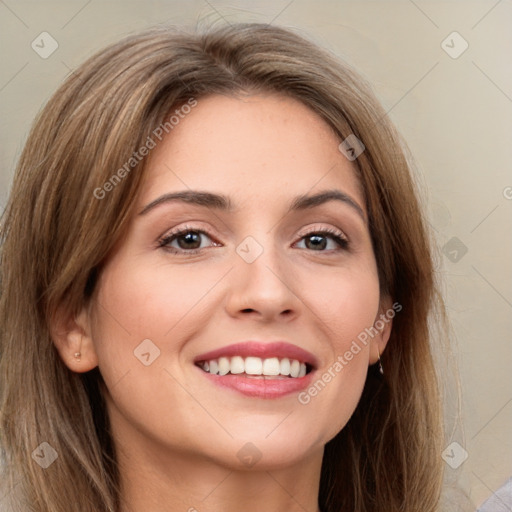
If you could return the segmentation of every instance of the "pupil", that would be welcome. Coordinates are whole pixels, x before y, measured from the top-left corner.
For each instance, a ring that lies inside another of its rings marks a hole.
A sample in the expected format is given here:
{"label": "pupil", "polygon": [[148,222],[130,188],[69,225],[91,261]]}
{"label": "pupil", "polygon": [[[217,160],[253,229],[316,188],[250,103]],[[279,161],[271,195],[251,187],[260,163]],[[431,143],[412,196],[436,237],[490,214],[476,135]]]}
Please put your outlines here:
{"label": "pupil", "polygon": [[319,248],[317,247],[319,247],[323,249],[326,247],[326,240],[324,236],[318,235],[311,235],[308,239],[309,241],[313,241],[313,247]]}
{"label": "pupil", "polygon": [[[190,248],[197,248],[200,246],[200,242],[199,233],[195,232],[190,232],[186,234],[181,236],[178,241],[181,248],[186,248],[184,249]],[[186,240],[184,244],[180,243],[182,240]],[[192,247],[190,245],[190,244],[195,245]],[[182,246],[185,245],[185,247]]]}

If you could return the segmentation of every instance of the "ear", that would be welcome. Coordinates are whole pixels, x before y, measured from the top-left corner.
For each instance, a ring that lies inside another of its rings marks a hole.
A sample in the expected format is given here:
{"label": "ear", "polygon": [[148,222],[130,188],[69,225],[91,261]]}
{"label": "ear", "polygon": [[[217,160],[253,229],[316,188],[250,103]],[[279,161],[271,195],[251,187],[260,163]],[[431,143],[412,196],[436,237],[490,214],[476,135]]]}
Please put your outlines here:
{"label": "ear", "polygon": [[63,306],[57,309],[53,316],[50,327],[50,333],[54,344],[64,364],[71,370],[78,373],[86,372],[94,368],[98,365],[98,360],[91,334],[91,324],[88,310],[84,307],[78,315],[73,315]]}
{"label": "ear", "polygon": [[370,354],[369,365],[376,364],[379,359],[379,354],[382,355],[387,345],[391,333],[393,318],[399,309],[394,309],[392,299],[390,296],[383,296],[380,301],[379,310],[374,322],[374,328],[377,333],[373,338],[370,348]]}

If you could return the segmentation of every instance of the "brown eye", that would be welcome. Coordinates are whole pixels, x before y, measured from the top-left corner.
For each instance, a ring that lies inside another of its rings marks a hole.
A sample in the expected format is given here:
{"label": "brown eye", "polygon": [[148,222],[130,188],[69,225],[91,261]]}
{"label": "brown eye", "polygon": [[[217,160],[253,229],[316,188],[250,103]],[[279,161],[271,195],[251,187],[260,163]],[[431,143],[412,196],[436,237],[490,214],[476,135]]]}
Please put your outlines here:
{"label": "brown eye", "polygon": [[[349,244],[348,240],[343,236],[341,232],[328,230],[324,230],[322,231],[317,231],[304,235],[301,240],[305,242],[305,246],[304,248],[318,252],[328,252],[331,250],[340,250],[347,249]],[[333,241],[334,243],[329,244],[329,240]]]}
{"label": "brown eye", "polygon": [[159,247],[174,253],[194,254],[200,251],[204,248],[208,247],[208,245],[201,246],[205,238],[211,240],[210,236],[204,230],[186,228],[166,235],[159,241]]}
{"label": "brown eye", "polygon": [[[326,248],[328,244],[327,237],[326,237],[322,235],[314,234],[312,235],[307,236],[309,237],[305,237],[305,244],[307,248],[312,249],[324,249]],[[308,241],[310,242],[308,245]]]}
{"label": "brown eye", "polygon": [[200,247],[201,243],[201,233],[193,231],[190,231],[182,235],[176,236],[175,239],[177,241],[178,245],[181,249],[196,249]]}

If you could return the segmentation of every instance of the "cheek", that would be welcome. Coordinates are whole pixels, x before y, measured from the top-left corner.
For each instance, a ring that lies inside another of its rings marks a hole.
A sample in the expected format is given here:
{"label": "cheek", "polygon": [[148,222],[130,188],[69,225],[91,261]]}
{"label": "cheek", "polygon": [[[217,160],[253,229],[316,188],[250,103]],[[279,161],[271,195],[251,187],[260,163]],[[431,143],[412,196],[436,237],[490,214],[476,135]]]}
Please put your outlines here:
{"label": "cheek", "polygon": [[329,355],[322,363],[316,378],[308,388],[298,396],[298,401],[304,408],[304,413],[315,417],[315,422],[324,427],[324,443],[333,438],[346,424],[357,407],[366,379],[368,369],[370,348],[373,333],[372,328],[379,306],[379,285],[375,267],[370,263],[357,270],[341,269],[335,273],[317,274],[314,280],[307,286],[302,286],[302,300],[312,308],[317,319],[317,330],[329,346]]}
{"label": "cheek", "polygon": [[[218,306],[218,300],[214,300],[213,290],[229,269],[219,268],[197,272],[189,265],[149,264],[126,258],[121,253],[105,266],[97,284],[97,311],[93,325],[93,337],[102,375],[109,389],[115,394],[130,381],[138,381],[140,390],[146,385],[153,389],[163,389],[164,382],[156,383],[162,376],[167,387],[169,378],[163,369],[177,366],[182,347],[211,316],[212,308]],[[121,387],[116,384],[129,375]]]}
{"label": "cheek", "polygon": [[[197,417],[201,417],[201,409],[190,403],[190,397],[178,383],[182,378],[169,363],[177,360],[182,346],[193,332],[193,324],[189,317],[193,307],[195,313],[201,300],[215,283],[214,275],[206,282],[191,278],[189,269],[178,270],[163,266],[130,264],[120,258],[110,262],[104,269],[98,282],[97,303],[92,334],[99,362],[99,368],[108,390],[107,400],[111,421],[118,426],[128,423],[137,426],[144,432],[150,424],[152,430],[157,425],[169,426],[181,422],[177,414],[183,410],[182,421],[186,424],[192,424]],[[181,442],[185,443],[188,434],[180,430]]]}
{"label": "cheek", "polygon": [[300,291],[300,298],[314,314],[318,318],[320,327],[329,341],[332,348],[337,354],[349,349],[351,343],[359,334],[372,326],[378,313],[380,297],[378,276],[374,261],[361,261],[359,265],[335,269],[329,268],[316,272],[313,280],[310,273],[306,272],[300,273],[296,288]]}
{"label": "cheek", "polygon": [[173,331],[181,330],[186,324],[187,315],[193,310],[201,310],[201,303],[212,289],[222,274],[221,272],[204,272],[199,275],[193,272],[191,267],[186,265],[173,267],[162,265],[117,265],[113,262],[103,272],[99,285],[98,301],[102,307],[100,311],[101,320],[98,324],[104,332],[106,328],[118,345],[129,344],[147,338],[158,340],[172,338]]}

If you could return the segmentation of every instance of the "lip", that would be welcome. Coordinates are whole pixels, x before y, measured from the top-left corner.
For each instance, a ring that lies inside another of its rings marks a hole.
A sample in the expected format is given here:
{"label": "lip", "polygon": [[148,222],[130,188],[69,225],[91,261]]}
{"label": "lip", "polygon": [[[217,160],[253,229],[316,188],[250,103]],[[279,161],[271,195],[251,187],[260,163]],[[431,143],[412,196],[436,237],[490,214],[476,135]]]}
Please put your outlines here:
{"label": "lip", "polygon": [[[253,341],[249,341],[226,346],[197,356],[194,361],[198,371],[213,383],[221,387],[233,390],[246,396],[267,399],[274,399],[283,397],[287,395],[301,391],[309,385],[315,373],[318,363],[316,357],[311,353],[295,345],[282,341],[265,343]],[[256,356],[263,359],[272,357],[296,359],[310,366],[311,371],[303,377],[291,378],[263,378],[262,376],[216,375],[206,372],[199,367],[197,363],[223,357],[232,357],[237,355],[244,357]]]}
{"label": "lip", "polygon": [[199,372],[213,383],[221,387],[230,389],[249,397],[268,399],[275,399],[299,392],[309,386],[316,372],[314,369],[303,377],[280,379],[269,379],[249,377],[245,377],[238,375],[227,375],[223,376],[211,374],[204,371],[200,368],[196,367]]}
{"label": "lip", "polygon": [[318,363],[316,357],[308,351],[290,343],[282,341],[270,342],[247,341],[233,344],[202,354],[194,358],[194,364],[203,361],[207,361],[224,357],[232,357],[238,355],[245,358],[250,356],[259,357],[263,359],[273,357],[295,359],[310,365],[313,369],[318,367]]}

